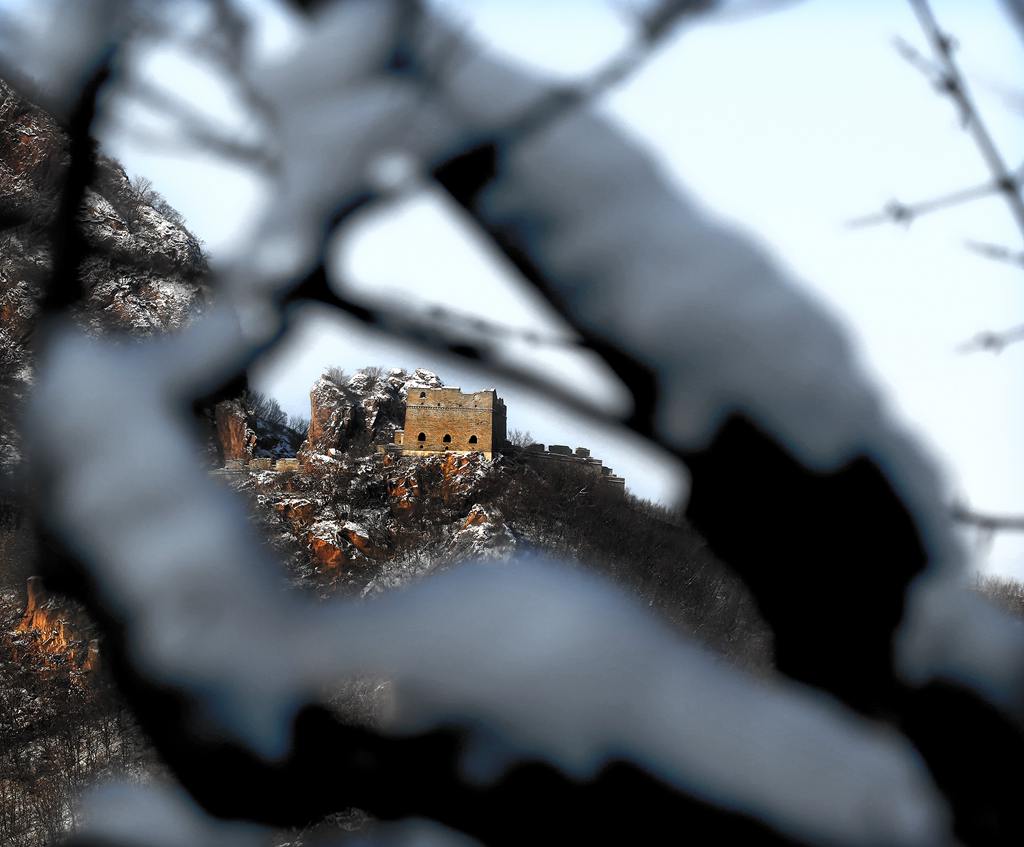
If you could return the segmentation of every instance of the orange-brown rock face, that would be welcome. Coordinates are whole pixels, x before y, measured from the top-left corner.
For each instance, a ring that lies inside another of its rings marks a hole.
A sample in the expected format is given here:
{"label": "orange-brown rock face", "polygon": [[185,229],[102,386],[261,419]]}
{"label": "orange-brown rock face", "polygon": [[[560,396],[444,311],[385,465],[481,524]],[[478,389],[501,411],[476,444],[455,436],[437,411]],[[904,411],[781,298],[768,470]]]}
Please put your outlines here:
{"label": "orange-brown rock face", "polygon": [[490,519],[483,507],[475,505],[468,514],[463,524],[463,530],[473,526],[479,526],[490,522]]}
{"label": "orange-brown rock face", "polygon": [[215,408],[215,418],[217,438],[225,463],[231,461],[246,462],[251,458],[256,436],[248,424],[246,413],[240,401],[236,400],[229,400],[218,403]]}
{"label": "orange-brown rock face", "polygon": [[302,454],[328,454],[332,450],[344,447],[348,437],[352,432],[355,422],[355,407],[345,394],[341,387],[325,377],[321,377],[314,385],[310,393],[310,421],[306,440],[302,447]]}
{"label": "orange-brown rock face", "polygon": [[29,577],[27,585],[27,601],[25,611],[16,629],[20,633],[29,633],[37,636],[40,650],[51,655],[64,654],[75,664],[86,670],[96,667],[98,663],[98,642],[85,640],[84,635],[85,628],[74,611],[47,593],[40,577]]}
{"label": "orange-brown rock face", "polygon": [[298,532],[311,523],[318,510],[318,505],[313,501],[306,499],[283,500],[274,504],[275,511],[291,525],[293,531]]}
{"label": "orange-brown rock face", "polygon": [[307,538],[310,549],[321,567],[330,570],[339,568],[348,560],[343,550],[332,541],[310,533]]}
{"label": "orange-brown rock face", "polygon": [[415,472],[403,475],[388,478],[386,486],[388,495],[392,502],[392,508],[400,512],[407,512],[412,510],[420,498],[421,490]]}
{"label": "orange-brown rock face", "polygon": [[[456,503],[469,493],[476,478],[481,461],[479,454],[463,454],[450,453],[440,456],[426,457],[409,466],[398,466],[403,472],[394,474],[387,479],[386,487],[393,512],[412,512],[425,497],[437,496],[446,504]],[[431,469],[435,472],[439,470],[440,480],[431,473]]]}
{"label": "orange-brown rock face", "polygon": [[443,501],[448,504],[452,499],[465,494],[469,487],[470,482],[468,473],[477,461],[475,457],[469,455],[447,454],[444,458],[441,467],[443,482],[440,494]]}
{"label": "orange-brown rock face", "polygon": [[377,547],[373,544],[368,534],[361,527],[357,527],[350,525],[346,525],[344,532],[345,536],[354,547],[361,553],[369,558],[376,558],[379,554]]}
{"label": "orange-brown rock face", "polygon": [[17,628],[18,632],[34,632],[44,637],[49,638],[57,634],[63,622],[56,616],[54,610],[48,602],[49,598],[39,577],[29,577],[27,584],[27,600],[25,612]]}

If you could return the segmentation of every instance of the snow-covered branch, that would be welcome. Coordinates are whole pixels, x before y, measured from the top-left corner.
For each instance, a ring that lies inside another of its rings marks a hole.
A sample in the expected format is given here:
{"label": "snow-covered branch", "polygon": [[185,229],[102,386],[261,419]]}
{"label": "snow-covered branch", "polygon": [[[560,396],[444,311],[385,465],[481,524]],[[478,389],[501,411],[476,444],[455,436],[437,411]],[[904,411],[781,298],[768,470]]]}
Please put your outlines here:
{"label": "snow-covered branch", "polygon": [[[489,54],[428,6],[391,0],[350,0],[314,9],[292,55],[272,68],[239,67],[278,122],[281,157],[271,206],[221,278],[218,305],[178,334],[124,348],[86,335],[55,314],[28,423],[40,515],[108,635],[114,666],[143,723],[185,788],[213,814],[287,826],[353,804],[384,818],[425,816],[487,842],[522,844],[541,818],[551,841],[587,841],[682,829],[744,843],[943,844],[987,821],[989,809],[964,787],[932,722],[984,713],[990,723],[966,723],[957,761],[973,774],[971,756],[1006,756],[992,727],[1017,735],[1024,715],[1023,639],[995,612],[961,602],[962,556],[931,461],[890,419],[837,326],[752,239],[711,218],[666,179],[649,155],[582,98]],[[196,463],[188,408],[238,376],[286,331],[285,302],[303,296],[345,304],[347,293],[330,291],[324,248],[361,210],[390,197],[380,164],[386,154],[441,185],[626,384],[635,405],[624,424],[686,460],[694,476],[689,515],[747,583],[776,634],[782,681],[755,680],[679,640],[610,587],[554,564],[526,560],[465,569],[368,603],[316,604],[279,591],[274,565],[237,504]],[[393,721],[379,730],[342,725],[324,708],[324,690],[342,678],[369,672],[395,681]],[[194,814],[160,801],[150,820]],[[675,17],[648,21],[653,40]]]}

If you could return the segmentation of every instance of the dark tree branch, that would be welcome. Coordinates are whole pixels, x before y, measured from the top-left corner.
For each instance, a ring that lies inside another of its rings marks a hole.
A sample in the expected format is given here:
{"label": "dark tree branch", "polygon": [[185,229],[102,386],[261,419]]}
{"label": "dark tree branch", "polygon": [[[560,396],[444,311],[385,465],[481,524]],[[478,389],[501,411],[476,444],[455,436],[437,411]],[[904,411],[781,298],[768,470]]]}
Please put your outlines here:
{"label": "dark tree branch", "polygon": [[69,162],[61,192],[58,212],[52,228],[53,270],[49,284],[45,287],[41,307],[44,312],[60,312],[78,303],[83,296],[80,266],[88,249],[80,229],[79,216],[87,188],[95,177],[96,163],[96,148],[91,132],[97,113],[98,94],[110,76],[114,55],[112,48],[101,60],[83,88],[73,109],[67,127],[69,139]]}
{"label": "dark tree branch", "polygon": [[167,138],[127,123],[120,127],[121,131],[132,135],[149,146],[158,145],[171,150],[185,143],[252,166],[265,171],[272,169],[274,164],[272,155],[258,145],[238,140],[234,131],[227,127],[220,126],[195,109],[186,101],[179,98],[164,88],[134,77],[127,91],[147,106],[174,119],[181,136]]}
{"label": "dark tree branch", "polygon": [[[559,239],[570,239],[580,208],[562,209],[556,192],[542,192],[553,170],[571,168],[576,150],[563,149],[543,173],[509,167],[522,138],[588,98],[548,90],[526,117],[476,139],[465,139],[432,162],[430,171],[532,284],[542,291],[631,390],[636,403],[627,425],[686,460],[695,481],[688,514],[751,586],[778,636],[779,669],[792,677],[820,687],[869,714],[902,720],[946,791],[956,795],[966,778],[978,782],[976,762],[1008,759],[1011,747],[987,743],[1005,721],[966,722],[956,773],[941,771],[949,719],[969,713],[977,700],[951,707],[910,688],[894,667],[893,636],[905,620],[904,598],[909,584],[929,563],[928,505],[903,499],[913,486],[900,484],[903,467],[884,464],[896,451],[883,422],[865,422],[866,443],[841,432],[834,443],[850,451],[841,464],[811,467],[778,423],[756,405],[749,414],[723,402],[703,441],[695,444],[657,426],[656,411],[664,416],[673,386],[665,374],[679,345],[678,323],[661,327],[665,344],[651,348],[628,336],[629,303],[609,298],[604,323],[589,321],[567,291],[572,284],[635,286],[636,274],[604,275],[592,266],[557,267],[549,258]],[[147,602],[120,604],[117,591],[82,590],[104,618],[117,671],[174,770],[205,804],[220,813],[291,824],[332,809],[342,802],[356,803],[383,818],[426,813],[494,843],[523,843],[543,819],[551,841],[629,839],[633,827],[683,827],[693,835],[701,822],[716,824],[718,840],[746,843],[777,838],[741,814],[726,820],[741,831],[722,832],[718,807],[687,797],[634,766],[613,764],[583,784],[540,762],[527,760],[490,786],[467,780],[459,765],[466,738],[459,725],[402,737],[342,726],[322,709],[306,708],[293,723],[289,758],[267,758],[241,732],[235,740],[211,742],[210,724],[196,724],[191,707],[212,702],[212,693],[227,688],[227,703],[248,715],[243,665],[232,678],[232,656],[208,676],[147,675],[126,639],[149,632],[150,591],[162,592],[160,580],[142,590]],[[92,530],[126,522],[124,503],[102,492],[87,501],[96,511],[91,519],[68,498],[53,497],[52,519],[64,518],[69,541],[88,539],[74,548],[108,579],[138,577],[137,552],[122,544],[112,556],[112,536]],[[149,480],[151,497],[134,497],[143,484],[110,487],[128,504],[144,509],[141,526],[166,534],[172,517],[184,527],[196,519],[191,506],[179,509],[196,475],[195,491],[213,492],[211,480],[197,469],[168,463],[172,476]],[[236,563],[217,549],[223,530],[214,521],[195,546],[169,547],[153,567],[168,584],[176,566],[187,565],[184,575],[226,576],[215,588],[230,588],[230,601],[219,606],[253,622],[270,604],[238,605]],[[296,295],[325,299],[361,319],[403,335],[422,329],[425,341],[483,361],[430,326],[418,327],[405,316],[347,300],[329,289],[321,262]],[[178,394],[210,360],[202,345],[161,364],[168,394]],[[55,482],[83,479],[69,438],[39,440],[62,448],[40,453]],[[619,230],[676,267],[686,263],[676,250],[677,221],[669,217],[673,235],[641,244],[646,232],[625,229],[642,221],[624,220]],[[231,363],[255,357],[253,337],[228,321],[206,325],[218,331],[213,349],[236,342]],[[122,442],[98,412],[95,441],[112,457],[110,471],[135,472],[122,453]],[[139,403],[136,426],[157,432],[173,448],[184,438],[176,429],[159,427],[163,411]],[[68,347],[68,359],[49,390],[63,401],[70,389],[90,387],[71,378],[83,360]],[[494,197],[513,180],[525,180],[529,201],[503,215]],[[967,793],[958,821],[989,820],[988,807]],[[709,334],[743,326],[725,314],[708,316]],[[346,216],[377,198],[358,194],[339,198]],[[120,367],[108,371],[110,397],[127,390]],[[849,394],[862,390],[854,372],[829,369],[830,380],[850,379]],[[56,435],[81,423],[40,416]],[[759,285],[774,275],[752,257]],[[172,658],[191,668],[196,654],[183,650]],[[610,168],[632,164],[629,155],[607,157]],[[790,305],[794,329],[800,317],[824,320]],[[209,567],[196,567],[198,549],[210,554]],[[666,208],[696,228],[681,205]],[[658,179],[638,166],[636,183]],[[666,21],[648,25],[655,36],[668,30]],[[702,365],[719,379],[712,356]],[[778,367],[784,375],[786,362],[780,345]],[[617,64],[604,78],[621,79]],[[870,450],[876,427],[880,452]],[[215,710],[196,710],[213,722]],[[613,134],[596,122],[587,129]]]}
{"label": "dark tree branch", "polygon": [[1022,39],[1024,39],[1024,0],[1003,0],[1003,4],[1014,23]]}

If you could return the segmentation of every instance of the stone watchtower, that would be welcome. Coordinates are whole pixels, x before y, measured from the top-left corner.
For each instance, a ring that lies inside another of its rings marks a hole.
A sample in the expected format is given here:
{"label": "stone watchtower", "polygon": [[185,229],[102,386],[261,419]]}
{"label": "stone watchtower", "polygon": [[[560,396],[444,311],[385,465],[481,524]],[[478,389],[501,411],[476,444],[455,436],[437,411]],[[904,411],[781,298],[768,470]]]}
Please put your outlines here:
{"label": "stone watchtower", "polygon": [[409,389],[406,401],[404,429],[395,432],[395,444],[400,445],[404,453],[481,452],[490,460],[494,451],[506,446],[506,406],[494,389],[465,394],[457,387],[419,387]]}

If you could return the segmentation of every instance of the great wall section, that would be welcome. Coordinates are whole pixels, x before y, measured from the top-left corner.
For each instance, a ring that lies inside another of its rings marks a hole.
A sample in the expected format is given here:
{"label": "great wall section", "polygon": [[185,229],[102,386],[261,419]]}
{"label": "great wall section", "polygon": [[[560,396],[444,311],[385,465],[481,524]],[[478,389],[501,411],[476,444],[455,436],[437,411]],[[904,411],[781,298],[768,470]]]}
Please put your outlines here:
{"label": "great wall section", "polygon": [[[505,403],[494,388],[464,393],[460,387],[441,385],[431,372],[417,369],[412,380],[402,387],[402,420],[389,443],[376,443],[375,450],[392,456],[410,458],[450,454],[478,454],[488,461],[498,456],[513,457],[525,462],[553,462],[584,471],[612,490],[625,492],[625,480],[583,446],[572,449],[569,445],[534,443],[525,446],[510,444],[507,434],[508,411]],[[340,440],[343,433],[350,433],[356,416],[349,411],[357,405],[365,405],[364,398],[349,397],[345,402],[333,397],[324,405],[324,377],[315,384],[310,396],[310,422],[305,441],[294,456],[255,456],[232,448],[243,442],[250,447],[256,443],[256,434],[246,421],[240,421],[230,402],[219,406],[216,413],[217,430],[225,460],[218,473],[237,473],[249,470],[288,473],[306,473],[316,460],[319,445],[325,456],[344,447]],[[339,444],[323,447],[324,435],[330,431]],[[358,371],[349,383],[359,385],[364,372]],[[432,377],[431,382],[417,382],[416,374]],[[388,376],[405,374],[395,368]],[[343,395],[344,387],[334,386]]]}

